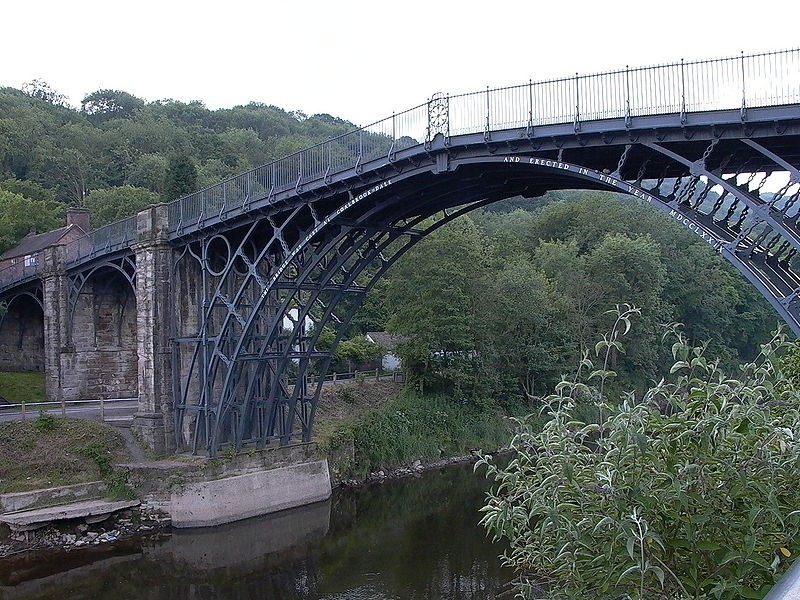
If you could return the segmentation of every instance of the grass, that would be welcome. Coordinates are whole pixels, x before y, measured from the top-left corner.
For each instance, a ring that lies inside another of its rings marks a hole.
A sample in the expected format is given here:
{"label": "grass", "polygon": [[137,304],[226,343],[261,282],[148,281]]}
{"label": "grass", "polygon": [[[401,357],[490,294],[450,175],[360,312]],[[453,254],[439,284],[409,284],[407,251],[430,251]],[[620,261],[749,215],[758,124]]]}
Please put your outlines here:
{"label": "grass", "polygon": [[507,444],[511,436],[508,418],[498,406],[481,406],[440,396],[418,396],[408,390],[375,408],[339,422],[321,446],[330,453],[335,453],[338,448],[353,443],[354,463],[350,466],[353,475],[361,475],[380,468],[391,468],[408,464],[416,459],[424,461],[467,454],[473,450],[494,450]]}
{"label": "grass", "polygon": [[109,425],[88,420],[58,418],[48,415],[43,415],[35,420],[0,423],[0,493],[25,491],[106,479],[112,475],[113,463],[130,460],[122,436]]}
{"label": "grass", "polygon": [[43,372],[0,372],[0,401],[4,400],[10,403],[15,404],[29,402],[42,402],[46,400],[45,391],[45,377]]}
{"label": "grass", "polygon": [[337,432],[340,428],[356,421],[363,415],[373,410],[379,409],[397,397],[403,389],[403,384],[394,383],[387,377],[384,381],[376,381],[372,380],[359,383],[349,383],[324,386],[318,406],[313,428],[315,441],[324,447]]}

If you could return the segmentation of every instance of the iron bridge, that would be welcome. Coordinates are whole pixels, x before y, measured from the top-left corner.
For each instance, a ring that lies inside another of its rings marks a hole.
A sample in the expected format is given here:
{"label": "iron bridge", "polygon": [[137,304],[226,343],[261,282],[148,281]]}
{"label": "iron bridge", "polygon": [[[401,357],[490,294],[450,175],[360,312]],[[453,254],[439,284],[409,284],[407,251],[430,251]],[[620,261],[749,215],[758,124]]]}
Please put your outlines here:
{"label": "iron bridge", "polygon": [[[215,454],[220,447],[309,441],[322,379],[311,385],[309,371],[325,373],[333,351],[316,348],[323,327],[333,328],[338,340],[363,298],[394,262],[426,235],[467,212],[511,196],[538,197],[552,190],[576,189],[613,191],[634,195],[689,229],[730,262],[760,291],[795,334],[800,334],[800,277],[795,269],[800,245],[800,49],[621,70],[456,95],[437,94],[423,104],[234,177],[162,206],[164,234],[170,250],[169,307],[161,326],[168,328],[171,431],[177,447]],[[131,280],[139,276],[132,246],[137,242],[136,216],[94,232],[67,252],[73,280],[110,261]],[[35,269],[0,284],[8,296],[38,278]]]}

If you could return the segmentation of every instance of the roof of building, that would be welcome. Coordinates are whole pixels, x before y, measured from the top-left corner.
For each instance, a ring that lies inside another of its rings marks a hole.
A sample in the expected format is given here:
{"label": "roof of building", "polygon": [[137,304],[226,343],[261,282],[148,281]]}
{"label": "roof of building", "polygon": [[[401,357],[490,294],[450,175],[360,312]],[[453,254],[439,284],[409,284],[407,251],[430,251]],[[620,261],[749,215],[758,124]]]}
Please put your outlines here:
{"label": "roof of building", "polygon": [[34,233],[30,233],[20,240],[18,245],[8,250],[0,256],[0,260],[10,259],[16,257],[34,254],[48,247],[58,243],[72,228],[77,228],[82,234],[82,230],[77,225],[71,224],[70,225],[39,234]]}
{"label": "roof of building", "polygon": [[398,343],[408,339],[404,336],[395,334],[391,334],[387,332],[367,332],[365,336],[367,340],[373,343],[384,347],[388,349],[393,349]]}

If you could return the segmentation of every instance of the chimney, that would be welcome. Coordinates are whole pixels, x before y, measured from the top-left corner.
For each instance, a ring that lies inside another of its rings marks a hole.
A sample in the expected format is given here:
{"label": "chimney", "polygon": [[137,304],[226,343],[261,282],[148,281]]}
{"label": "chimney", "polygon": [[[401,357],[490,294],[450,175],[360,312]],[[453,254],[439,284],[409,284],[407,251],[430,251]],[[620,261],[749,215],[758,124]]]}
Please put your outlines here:
{"label": "chimney", "polygon": [[66,218],[67,225],[76,225],[82,229],[86,233],[90,232],[89,210],[84,208],[71,208],[73,207],[67,209]]}

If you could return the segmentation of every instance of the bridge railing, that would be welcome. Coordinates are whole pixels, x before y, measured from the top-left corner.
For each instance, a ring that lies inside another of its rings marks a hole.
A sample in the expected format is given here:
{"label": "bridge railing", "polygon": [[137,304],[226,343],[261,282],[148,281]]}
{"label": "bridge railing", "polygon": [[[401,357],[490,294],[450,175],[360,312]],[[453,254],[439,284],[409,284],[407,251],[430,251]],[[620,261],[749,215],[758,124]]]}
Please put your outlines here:
{"label": "bridge railing", "polygon": [[556,124],[574,124],[576,131],[584,121],[617,118],[631,119],[640,116],[740,108],[745,119],[746,109],[752,107],[800,103],[800,48],[782,51],[699,61],[682,61],[670,64],[635,68],[543,81],[450,96],[436,95],[426,103],[264,165],[169,203],[170,232],[177,235],[187,227],[201,227],[206,219],[222,217],[246,209],[248,202],[295,188],[300,191],[307,182],[323,179],[430,140],[437,132],[446,136],[484,132],[487,136],[493,131]]}
{"label": "bridge railing", "polygon": [[0,291],[12,286],[37,277],[40,275],[44,267],[42,253],[34,253],[29,255],[17,257],[8,264],[0,269]]}
{"label": "bridge railing", "polygon": [[136,233],[136,216],[130,216],[118,221],[107,224],[92,231],[84,236],[66,244],[66,260],[68,265],[72,265],[94,256],[105,254],[129,247],[135,241]]}
{"label": "bridge railing", "polygon": [[[800,103],[800,48],[782,51],[635,68],[535,82],[450,96],[438,94],[425,103],[256,168],[168,203],[170,235],[178,236],[188,229],[202,227],[207,220],[222,218],[246,211],[250,202],[270,198],[275,194],[293,189],[301,191],[308,182],[323,180],[381,158],[390,159],[394,153],[430,141],[437,133],[446,136],[483,132],[488,138],[493,131],[527,127],[531,133],[537,126],[572,123],[578,131],[582,122],[614,118],[627,118],[659,114],[686,114],[692,112],[726,109],[740,109],[745,120],[747,108]],[[68,246],[68,263],[73,264],[86,258],[125,247],[135,239],[135,217],[130,217],[98,229]],[[22,278],[35,275],[40,264],[20,270]],[[0,270],[0,289],[4,280]]]}
{"label": "bridge railing", "polygon": [[578,129],[581,122],[615,118],[630,118],[649,115],[708,111],[800,103],[800,49],[691,62],[684,61],[663,65],[635,68],[536,82],[531,81],[522,85],[481,91],[447,97],[450,135],[557,124],[573,123]]}
{"label": "bridge railing", "polygon": [[323,179],[373,160],[387,157],[391,154],[406,148],[415,146],[425,139],[428,129],[428,102],[362,128],[349,132],[225,180],[215,185],[173,201],[168,204],[170,232],[179,234],[184,228],[201,226],[205,220],[219,217],[245,210],[250,201],[268,198],[273,194],[295,188],[300,191],[303,185],[311,181]]}

